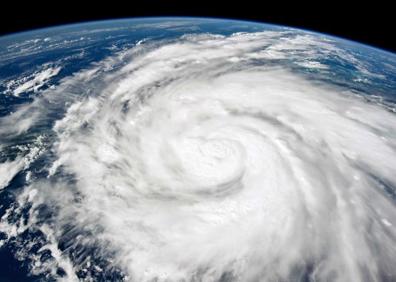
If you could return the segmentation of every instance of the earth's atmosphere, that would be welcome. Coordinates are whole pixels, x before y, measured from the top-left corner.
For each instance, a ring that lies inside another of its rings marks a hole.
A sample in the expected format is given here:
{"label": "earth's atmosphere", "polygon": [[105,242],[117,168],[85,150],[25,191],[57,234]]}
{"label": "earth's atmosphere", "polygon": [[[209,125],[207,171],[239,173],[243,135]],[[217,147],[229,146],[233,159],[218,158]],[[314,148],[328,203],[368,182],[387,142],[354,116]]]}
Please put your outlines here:
{"label": "earth's atmosphere", "polygon": [[285,27],[230,20],[194,18],[145,18],[77,24],[0,37],[0,281],[354,281],[396,281],[396,56],[388,52],[330,36]]}

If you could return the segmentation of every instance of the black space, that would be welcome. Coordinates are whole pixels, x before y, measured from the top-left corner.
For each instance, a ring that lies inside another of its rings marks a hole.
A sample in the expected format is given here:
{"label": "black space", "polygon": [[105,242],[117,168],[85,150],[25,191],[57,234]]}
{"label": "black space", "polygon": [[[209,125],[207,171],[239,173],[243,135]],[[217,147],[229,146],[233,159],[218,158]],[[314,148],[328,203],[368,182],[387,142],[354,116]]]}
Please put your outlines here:
{"label": "black space", "polygon": [[117,18],[155,16],[196,16],[230,18],[263,22],[297,27],[330,34],[396,52],[395,27],[395,13],[390,1],[386,4],[376,1],[361,1],[355,5],[346,0],[342,2],[317,1],[314,3],[295,1],[291,4],[287,2],[277,0],[269,1],[188,1],[171,1],[145,0],[135,1],[131,0],[122,2],[112,1],[90,1],[84,0],[74,1],[45,2],[31,1],[27,3],[17,1],[11,2],[7,1],[9,7],[3,10],[0,20],[0,35],[49,26],[86,21]]}

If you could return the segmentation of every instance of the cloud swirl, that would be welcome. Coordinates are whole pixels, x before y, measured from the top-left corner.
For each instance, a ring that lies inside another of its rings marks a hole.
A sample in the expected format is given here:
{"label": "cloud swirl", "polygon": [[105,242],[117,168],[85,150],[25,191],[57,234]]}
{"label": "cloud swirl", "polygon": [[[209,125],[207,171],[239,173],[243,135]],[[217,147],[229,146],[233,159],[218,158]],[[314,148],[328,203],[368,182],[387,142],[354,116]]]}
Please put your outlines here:
{"label": "cloud swirl", "polygon": [[278,61],[290,59],[294,64],[325,71],[326,66],[311,59],[341,53],[330,43],[308,35],[279,40],[280,33],[271,32],[236,33],[230,36],[204,35],[188,35],[177,41],[158,43],[145,42],[94,69],[65,80],[54,95],[63,95],[71,89],[87,89],[86,94],[67,102],[66,114],[53,125],[56,141],[51,147],[54,157],[47,180],[31,183],[28,197],[37,211],[43,204],[53,207],[52,221],[43,224],[38,218],[30,222],[45,231],[63,252],[58,256],[67,259],[67,278],[72,280],[76,274],[118,271],[126,280],[146,281],[389,281],[396,278],[396,210],[395,206],[396,164],[396,119],[394,113],[379,105],[368,102],[359,95],[325,81],[315,81]]}

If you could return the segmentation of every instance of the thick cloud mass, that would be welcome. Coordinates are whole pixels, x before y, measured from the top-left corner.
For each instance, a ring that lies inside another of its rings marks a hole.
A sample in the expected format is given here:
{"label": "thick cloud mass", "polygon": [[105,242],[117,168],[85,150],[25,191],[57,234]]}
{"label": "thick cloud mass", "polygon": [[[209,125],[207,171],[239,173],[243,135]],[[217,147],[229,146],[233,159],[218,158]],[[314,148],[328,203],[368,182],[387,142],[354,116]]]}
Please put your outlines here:
{"label": "thick cloud mass", "polygon": [[[57,141],[51,146],[54,157],[47,181],[32,182],[27,192],[20,196],[21,201],[31,202],[35,211],[44,205],[55,207],[51,222],[43,224],[33,211],[29,223],[46,233],[52,244],[53,253],[60,252],[54,245],[61,244],[64,250],[58,257],[70,280],[76,279],[76,271],[95,265],[98,271],[120,270],[126,280],[141,281],[345,281],[390,281],[396,278],[396,212],[393,188],[396,184],[396,116],[377,104],[369,103],[358,95],[324,81],[314,81],[275,61],[297,53],[304,57],[338,52],[329,42],[316,40],[310,36],[279,40],[273,31],[229,36],[185,36],[181,40],[140,45],[106,61],[100,66],[67,79],[52,95],[66,95],[72,89],[89,89],[88,93],[66,101],[67,111],[53,126]],[[13,116],[18,125],[9,130],[24,131],[17,126],[27,126],[21,115]],[[311,68],[326,69],[318,62],[307,62]],[[37,100],[34,107],[23,110],[32,111],[41,107],[42,101]]]}

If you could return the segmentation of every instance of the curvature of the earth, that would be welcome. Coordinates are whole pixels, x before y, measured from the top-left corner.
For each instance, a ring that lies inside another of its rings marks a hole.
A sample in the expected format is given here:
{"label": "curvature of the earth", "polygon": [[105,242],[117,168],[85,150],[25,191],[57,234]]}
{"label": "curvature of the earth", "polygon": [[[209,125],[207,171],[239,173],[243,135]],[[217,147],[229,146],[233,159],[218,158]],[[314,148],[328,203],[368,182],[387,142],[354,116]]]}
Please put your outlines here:
{"label": "curvature of the earth", "polygon": [[89,23],[28,32],[0,38],[0,281],[396,281],[396,274],[396,55],[341,39],[290,28],[238,21],[192,18],[152,18]]}

